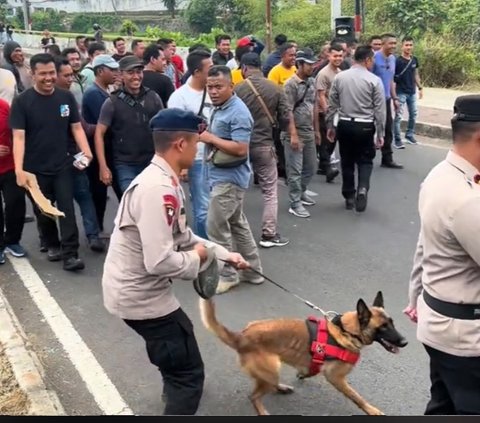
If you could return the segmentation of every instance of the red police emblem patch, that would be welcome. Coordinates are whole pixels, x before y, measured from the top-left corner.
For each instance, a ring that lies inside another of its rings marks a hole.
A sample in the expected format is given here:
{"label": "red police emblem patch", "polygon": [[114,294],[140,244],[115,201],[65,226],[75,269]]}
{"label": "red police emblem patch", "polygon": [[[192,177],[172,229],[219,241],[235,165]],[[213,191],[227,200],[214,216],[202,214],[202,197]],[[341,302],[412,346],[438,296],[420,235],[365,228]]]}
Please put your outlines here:
{"label": "red police emblem patch", "polygon": [[480,174],[476,174],[474,177],[474,181],[476,184],[480,184]]}
{"label": "red police emblem patch", "polygon": [[175,215],[178,205],[176,197],[172,195],[165,195],[163,196],[164,200],[164,205],[166,213],[167,221],[168,225],[171,226],[174,220]]}

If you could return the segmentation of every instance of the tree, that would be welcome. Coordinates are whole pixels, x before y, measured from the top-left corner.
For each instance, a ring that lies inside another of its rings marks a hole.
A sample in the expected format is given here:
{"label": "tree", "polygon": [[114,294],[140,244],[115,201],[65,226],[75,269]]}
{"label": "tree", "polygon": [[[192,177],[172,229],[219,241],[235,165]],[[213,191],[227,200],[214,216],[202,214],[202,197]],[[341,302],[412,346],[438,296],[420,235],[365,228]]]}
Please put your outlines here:
{"label": "tree", "polygon": [[209,33],[212,28],[216,26],[217,22],[216,11],[217,13],[217,0],[192,0],[189,4],[185,12],[186,19],[193,30],[199,33]]}
{"label": "tree", "polygon": [[171,14],[171,16],[174,20],[175,16],[175,12],[179,2],[179,0],[162,0],[164,5]]}

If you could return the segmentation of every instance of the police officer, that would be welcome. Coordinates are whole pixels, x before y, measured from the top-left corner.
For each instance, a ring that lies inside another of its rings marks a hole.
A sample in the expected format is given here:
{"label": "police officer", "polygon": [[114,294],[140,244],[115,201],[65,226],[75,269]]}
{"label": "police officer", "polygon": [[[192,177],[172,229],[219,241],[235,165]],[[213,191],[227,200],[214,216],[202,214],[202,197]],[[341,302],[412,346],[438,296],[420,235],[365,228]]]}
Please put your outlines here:
{"label": "police officer", "polygon": [[181,170],[189,168],[194,163],[202,120],[193,113],[174,108],[158,112],[150,121],[155,147],[155,155],[151,163],[131,184],[123,196],[119,206],[109,249],[105,263],[102,283],[103,287],[104,304],[109,312],[121,318],[145,340],[148,355],[152,364],[158,367],[163,377],[166,415],[191,415],[196,413],[202,394],[204,379],[204,366],[190,320],[182,309],[173,292],[172,279],[194,280],[207,264],[208,248],[214,251],[218,259],[231,261],[238,269],[249,266],[238,253],[230,253],[222,247],[195,236],[187,225],[183,191],[178,177]]}
{"label": "police officer", "polygon": [[[355,52],[355,64],[349,69],[338,74],[333,81],[329,97],[329,106],[326,119],[328,129],[327,136],[330,142],[335,142],[335,135],[338,140],[341,159],[341,166],[343,183],[342,191],[346,204],[346,209],[350,210],[354,208],[359,212],[364,212],[367,206],[367,198],[375,153],[375,144],[379,149],[383,145],[385,130],[386,108],[383,96],[383,87],[380,78],[368,71],[373,67],[373,52],[369,46],[359,46]],[[356,166],[358,170],[358,187],[355,186],[355,170]],[[335,117],[338,113],[339,118],[337,127],[335,131]],[[375,130],[378,135],[375,141]]]}
{"label": "police officer", "polygon": [[445,415],[480,414],[480,206],[480,95],[470,95],[457,98],[452,119],[453,145],[445,160],[436,166],[423,181],[419,196],[419,209],[421,228],[409,287],[409,306],[403,311],[415,322],[418,318],[417,337],[424,345],[430,359],[431,398],[425,411],[426,415]]}

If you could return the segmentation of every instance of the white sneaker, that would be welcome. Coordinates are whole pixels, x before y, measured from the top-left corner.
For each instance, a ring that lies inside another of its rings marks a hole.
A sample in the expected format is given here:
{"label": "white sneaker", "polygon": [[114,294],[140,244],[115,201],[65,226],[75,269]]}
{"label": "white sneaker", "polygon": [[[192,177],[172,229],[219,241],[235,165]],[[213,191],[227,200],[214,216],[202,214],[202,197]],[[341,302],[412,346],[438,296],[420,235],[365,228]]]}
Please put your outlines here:
{"label": "white sneaker", "polygon": [[219,295],[227,292],[240,284],[240,281],[238,280],[234,282],[229,282],[220,280],[217,287],[216,292],[217,295]]}

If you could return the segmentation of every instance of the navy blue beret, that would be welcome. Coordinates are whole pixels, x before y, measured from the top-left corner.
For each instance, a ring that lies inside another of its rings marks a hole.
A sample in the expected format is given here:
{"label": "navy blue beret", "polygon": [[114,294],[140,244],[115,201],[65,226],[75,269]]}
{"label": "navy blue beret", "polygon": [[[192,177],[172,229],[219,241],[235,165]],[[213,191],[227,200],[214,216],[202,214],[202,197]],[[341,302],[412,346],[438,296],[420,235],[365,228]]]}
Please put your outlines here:
{"label": "navy blue beret", "polygon": [[480,122],[480,95],[465,95],[457,98],[454,105],[454,118],[457,120],[475,122]]}
{"label": "navy blue beret", "polygon": [[183,110],[178,108],[172,108],[168,109],[161,109],[150,121],[150,129],[153,131],[169,131],[173,132],[180,131],[186,132],[199,133],[204,129],[205,125],[204,119],[192,112]]}

